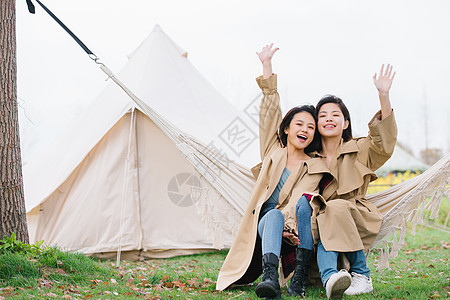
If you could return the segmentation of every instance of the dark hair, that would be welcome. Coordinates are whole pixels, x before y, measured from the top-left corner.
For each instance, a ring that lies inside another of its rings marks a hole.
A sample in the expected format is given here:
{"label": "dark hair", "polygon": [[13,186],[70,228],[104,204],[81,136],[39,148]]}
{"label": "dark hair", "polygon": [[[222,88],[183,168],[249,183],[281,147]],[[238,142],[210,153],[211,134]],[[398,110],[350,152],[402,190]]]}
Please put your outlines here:
{"label": "dark hair", "polygon": [[[317,104],[316,108],[317,118],[320,111],[321,106],[328,103],[334,103],[338,105],[343,115],[345,120],[348,121],[348,126],[344,131],[343,129],[342,137],[345,143],[353,138],[352,134],[351,123],[350,114],[347,108],[343,102],[339,97],[332,95],[325,95],[325,96],[321,98]],[[319,148],[321,151],[321,144]]]}
{"label": "dark hair", "polygon": [[309,153],[318,150],[319,145],[321,144],[320,135],[317,129],[317,116],[316,111],[313,105],[304,105],[302,106],[295,107],[288,111],[284,117],[279,127],[278,134],[278,139],[280,143],[283,148],[287,146],[287,134],[285,133],[285,129],[289,128],[291,122],[293,118],[297,113],[304,112],[309,113],[314,118],[315,124],[315,128],[314,137],[312,141],[304,150],[305,153]]}

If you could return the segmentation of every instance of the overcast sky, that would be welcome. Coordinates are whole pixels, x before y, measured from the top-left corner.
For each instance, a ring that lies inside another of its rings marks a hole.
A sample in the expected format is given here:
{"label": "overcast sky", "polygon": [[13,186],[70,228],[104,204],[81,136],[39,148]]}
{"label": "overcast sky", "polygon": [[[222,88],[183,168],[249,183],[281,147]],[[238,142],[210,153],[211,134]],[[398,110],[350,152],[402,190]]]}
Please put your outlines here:
{"label": "overcast sky", "polygon": [[[255,52],[271,41],[280,48],[273,62],[278,79],[283,111],[304,103],[315,104],[324,94],[334,94],[342,98],[350,109],[355,135],[366,135],[368,121],[379,108],[377,93],[372,80],[373,73],[378,72],[382,63],[392,63],[397,73],[391,91],[391,98],[399,128],[399,140],[411,148],[417,156],[424,147],[440,148],[447,154],[450,146],[450,93],[450,0],[401,0],[353,1],[327,0],[229,1],[197,0],[193,1],[93,0],[42,0],[116,75],[127,61],[127,55],[133,52],[157,24],[180,46],[188,52],[190,61],[231,103],[241,110],[257,96],[258,89],[254,79],[263,72]],[[17,35],[18,93],[21,104],[21,126],[24,152],[46,138],[50,139],[57,131],[62,129],[94,99],[107,84],[105,75],[73,40],[36,4],[36,15],[28,14],[25,0],[17,0]]]}

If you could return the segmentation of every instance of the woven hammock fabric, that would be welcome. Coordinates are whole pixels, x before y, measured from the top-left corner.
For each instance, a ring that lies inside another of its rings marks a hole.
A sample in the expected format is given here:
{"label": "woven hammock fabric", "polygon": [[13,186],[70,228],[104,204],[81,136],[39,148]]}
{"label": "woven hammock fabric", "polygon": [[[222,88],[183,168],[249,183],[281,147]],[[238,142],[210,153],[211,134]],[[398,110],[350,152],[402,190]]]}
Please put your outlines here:
{"label": "woven hammock fabric", "polygon": [[[375,204],[383,215],[383,220],[379,234],[371,248],[382,248],[382,254],[377,268],[388,268],[388,258],[395,258],[405,238],[408,222],[413,223],[412,231],[414,235],[416,226],[423,223],[425,209],[431,210],[430,218],[437,217],[441,202],[444,196],[448,197],[449,193],[450,161],[450,152],[422,174],[394,186],[382,192],[367,196],[367,200]],[[250,170],[232,161],[225,161],[217,159],[220,155],[207,147],[193,137],[185,134],[140,100],[119,81],[114,76],[105,66],[101,67],[133,100],[168,136],[186,156],[196,168],[201,176],[202,180],[207,180],[216,190],[217,194],[221,195],[231,203],[236,211],[243,215],[254,184],[253,178]],[[214,197],[203,197],[196,204],[198,211],[202,215],[215,246],[221,248],[222,242],[219,233],[228,230],[237,231],[239,219],[239,215],[230,216],[230,212],[214,210]]]}

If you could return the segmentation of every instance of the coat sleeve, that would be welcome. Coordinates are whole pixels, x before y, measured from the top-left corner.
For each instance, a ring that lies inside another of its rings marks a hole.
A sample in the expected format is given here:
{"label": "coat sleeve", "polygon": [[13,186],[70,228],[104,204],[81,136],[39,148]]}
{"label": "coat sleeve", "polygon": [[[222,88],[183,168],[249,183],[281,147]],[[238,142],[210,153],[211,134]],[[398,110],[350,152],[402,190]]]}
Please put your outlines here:
{"label": "coat sleeve", "polygon": [[397,126],[395,120],[394,111],[389,116],[382,120],[381,119],[381,111],[378,111],[369,123],[369,135],[364,138],[357,139],[357,145],[359,150],[358,155],[358,160],[363,164],[373,171],[374,171],[381,167],[391,156],[394,150],[397,139]]}
{"label": "coat sleeve", "polygon": [[[306,191],[298,197],[293,198],[282,210],[285,219],[285,223],[283,231],[290,232],[288,233],[293,233],[297,236],[299,236],[298,228],[296,210],[297,212],[297,203],[301,196],[305,195],[305,196],[309,194],[308,200],[313,210],[313,214],[318,213],[319,205],[316,210],[314,204],[317,203],[326,203],[322,196],[318,193],[318,189],[313,191]],[[316,222],[314,215],[311,215],[313,221]],[[292,245],[288,239],[284,241]],[[311,224],[314,229],[318,226],[314,226],[312,222]],[[315,241],[319,240],[316,237]],[[314,230],[313,235],[314,237]]]}
{"label": "coat sleeve", "polygon": [[297,192],[292,194],[291,198],[286,206],[281,209],[285,219],[284,231],[285,231],[299,235],[297,225],[297,217],[296,213],[297,209],[297,204],[299,200],[303,195],[307,196],[307,197],[312,207],[311,201],[317,198],[316,202],[321,199],[324,203],[325,201],[319,193],[318,187],[314,188],[311,184],[310,186],[306,186],[299,189],[301,192]]}
{"label": "coat sleeve", "polygon": [[263,97],[260,104],[259,119],[259,129],[260,149],[261,161],[265,158],[278,143],[277,136],[277,131],[280,124],[281,124],[282,118],[280,106],[280,98],[277,89],[277,75],[274,74],[264,80],[261,76],[256,79],[258,84],[262,91]]}

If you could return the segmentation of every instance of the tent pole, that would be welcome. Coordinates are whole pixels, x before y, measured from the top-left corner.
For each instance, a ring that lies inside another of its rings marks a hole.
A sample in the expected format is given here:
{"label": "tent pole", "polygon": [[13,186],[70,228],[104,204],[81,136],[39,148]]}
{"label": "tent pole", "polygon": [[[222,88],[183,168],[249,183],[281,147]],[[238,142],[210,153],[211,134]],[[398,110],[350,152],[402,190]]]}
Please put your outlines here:
{"label": "tent pole", "polygon": [[132,108],[131,115],[130,129],[128,145],[127,156],[124,166],[124,179],[123,184],[122,205],[120,215],[119,238],[119,240],[117,252],[116,267],[120,267],[121,252],[121,248],[123,233],[123,224],[124,212],[125,208],[126,196],[128,192],[128,178],[130,159],[131,146],[132,136],[134,129],[134,124],[135,110],[136,109]]}

